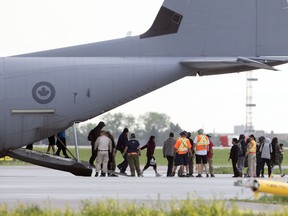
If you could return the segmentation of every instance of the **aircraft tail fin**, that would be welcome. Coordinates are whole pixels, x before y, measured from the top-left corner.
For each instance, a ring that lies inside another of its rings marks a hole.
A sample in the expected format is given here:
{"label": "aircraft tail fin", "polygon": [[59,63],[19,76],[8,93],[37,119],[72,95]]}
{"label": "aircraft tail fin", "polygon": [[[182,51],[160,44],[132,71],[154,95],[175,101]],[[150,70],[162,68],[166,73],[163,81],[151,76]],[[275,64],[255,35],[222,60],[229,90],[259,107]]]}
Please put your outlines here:
{"label": "aircraft tail fin", "polygon": [[286,28],[288,21],[288,5],[287,0],[238,0],[234,1],[228,0],[201,0],[165,0],[153,24],[149,30],[140,36],[141,39],[162,36],[166,44],[163,49],[168,55],[197,56],[288,56],[288,28]]}
{"label": "aircraft tail fin", "polygon": [[245,57],[278,56],[288,56],[288,28],[286,27],[288,23],[288,4],[286,0],[194,0],[164,0],[163,4],[160,9],[150,29],[139,36],[124,38],[117,40],[82,45],[21,55],[19,56],[56,57],[142,57],[148,56],[151,57],[176,57],[236,57],[240,56]]}

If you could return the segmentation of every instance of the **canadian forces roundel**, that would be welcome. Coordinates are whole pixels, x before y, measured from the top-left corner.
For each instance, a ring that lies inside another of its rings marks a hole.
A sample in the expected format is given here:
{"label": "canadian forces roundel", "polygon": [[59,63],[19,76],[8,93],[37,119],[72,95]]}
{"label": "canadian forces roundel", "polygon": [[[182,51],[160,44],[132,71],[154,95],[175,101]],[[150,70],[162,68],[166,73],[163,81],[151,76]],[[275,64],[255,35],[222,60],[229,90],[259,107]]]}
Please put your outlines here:
{"label": "canadian forces roundel", "polygon": [[43,81],[34,85],[33,90],[32,88],[32,93],[33,99],[37,102],[41,104],[46,104],[50,102],[54,99],[55,95],[55,90],[54,86],[51,83]]}

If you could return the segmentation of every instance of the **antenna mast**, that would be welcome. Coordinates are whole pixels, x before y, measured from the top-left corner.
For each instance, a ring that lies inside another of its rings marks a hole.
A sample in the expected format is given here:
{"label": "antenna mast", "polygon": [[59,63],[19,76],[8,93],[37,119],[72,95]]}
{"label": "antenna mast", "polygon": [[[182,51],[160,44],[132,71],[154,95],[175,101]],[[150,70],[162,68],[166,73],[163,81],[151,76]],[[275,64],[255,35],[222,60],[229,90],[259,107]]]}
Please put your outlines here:
{"label": "antenna mast", "polygon": [[255,81],[259,81],[257,80],[259,79],[251,77],[253,76],[252,71],[250,71],[246,73],[247,77],[246,82],[246,123],[245,132],[248,134],[254,133],[255,132],[253,124],[253,120],[252,115],[253,117],[252,108],[256,106],[256,104],[252,102],[253,96],[253,87],[252,83]]}

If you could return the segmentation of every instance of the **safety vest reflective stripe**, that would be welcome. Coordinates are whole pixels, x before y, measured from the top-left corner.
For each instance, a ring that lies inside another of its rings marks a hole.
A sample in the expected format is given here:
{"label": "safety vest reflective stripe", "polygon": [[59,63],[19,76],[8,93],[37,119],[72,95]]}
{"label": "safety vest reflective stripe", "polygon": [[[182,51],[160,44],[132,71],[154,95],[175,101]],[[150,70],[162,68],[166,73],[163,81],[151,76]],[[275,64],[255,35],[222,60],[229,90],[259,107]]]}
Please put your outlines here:
{"label": "safety vest reflective stripe", "polygon": [[186,144],[187,140],[185,137],[184,139],[180,138],[179,139],[181,142],[180,146],[178,148],[178,152],[184,152],[188,151],[188,146],[187,142]]}
{"label": "safety vest reflective stripe", "polygon": [[197,152],[200,151],[207,150],[207,145],[203,144],[197,144],[196,146],[196,150]]}
{"label": "safety vest reflective stripe", "polygon": [[251,154],[255,154],[256,152],[256,142],[253,140],[250,141],[251,145],[251,148],[250,146],[249,153]]}
{"label": "safety vest reflective stripe", "polygon": [[208,137],[204,135],[198,135],[197,138],[196,148],[195,146],[196,150],[196,152],[200,151],[207,150],[208,144]]}

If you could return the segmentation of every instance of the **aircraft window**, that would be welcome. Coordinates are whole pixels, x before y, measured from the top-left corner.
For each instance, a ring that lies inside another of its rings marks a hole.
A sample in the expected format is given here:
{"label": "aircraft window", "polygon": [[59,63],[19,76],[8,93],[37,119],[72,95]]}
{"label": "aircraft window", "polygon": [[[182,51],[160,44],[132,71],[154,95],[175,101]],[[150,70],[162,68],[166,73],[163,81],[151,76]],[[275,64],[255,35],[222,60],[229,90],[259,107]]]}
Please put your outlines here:
{"label": "aircraft window", "polygon": [[140,38],[145,38],[163,35],[177,33],[182,20],[182,15],[175,12],[167,8],[162,6],[158,13],[158,14],[152,25],[148,31],[141,35],[140,34]]}

